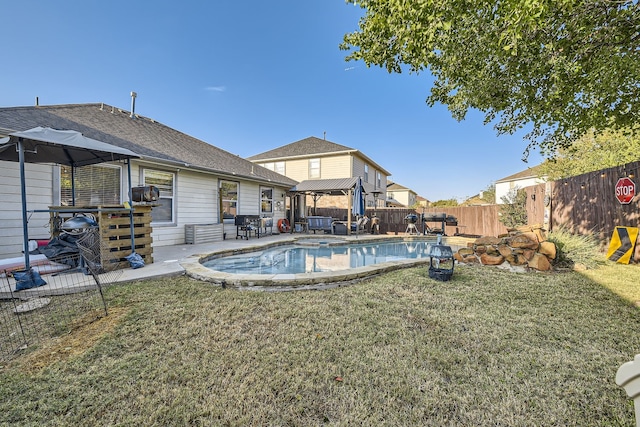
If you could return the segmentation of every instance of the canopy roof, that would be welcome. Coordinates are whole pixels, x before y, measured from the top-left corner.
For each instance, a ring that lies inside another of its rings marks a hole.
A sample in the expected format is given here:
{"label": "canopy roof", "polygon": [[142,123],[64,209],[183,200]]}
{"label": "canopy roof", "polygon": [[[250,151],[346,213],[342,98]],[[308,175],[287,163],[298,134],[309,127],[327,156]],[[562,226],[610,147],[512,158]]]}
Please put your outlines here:
{"label": "canopy roof", "polygon": [[58,130],[41,127],[37,127],[26,131],[11,133],[7,138],[0,138],[0,160],[19,162],[19,153],[17,147],[17,140],[22,139],[24,150],[24,162],[29,163],[54,163],[76,167],[132,158],[139,158],[140,156],[130,150],[83,136],[80,132],[69,130]]}
{"label": "canopy roof", "polygon": [[345,195],[347,192],[355,187],[358,177],[352,177],[348,178],[331,179],[311,180],[305,180],[290,189],[291,193],[300,193],[312,195],[316,194],[319,195]]}

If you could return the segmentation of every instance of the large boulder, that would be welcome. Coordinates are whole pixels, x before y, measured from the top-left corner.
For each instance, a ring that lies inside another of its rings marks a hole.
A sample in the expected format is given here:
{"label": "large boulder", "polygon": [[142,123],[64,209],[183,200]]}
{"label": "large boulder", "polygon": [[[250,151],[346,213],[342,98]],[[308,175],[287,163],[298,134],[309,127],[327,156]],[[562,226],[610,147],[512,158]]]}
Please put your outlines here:
{"label": "large boulder", "polygon": [[501,244],[497,246],[497,249],[500,254],[501,255],[505,257],[505,258],[511,256],[513,253],[512,249],[507,245],[505,244]]}
{"label": "large boulder", "polygon": [[515,248],[538,249],[539,243],[536,238],[532,240],[530,237],[524,234],[519,234],[512,237],[509,242],[510,246]]}
{"label": "large boulder", "polygon": [[496,245],[500,243],[501,239],[497,237],[489,236],[483,236],[481,237],[476,239],[474,242],[475,245],[483,245],[487,246],[492,245]]}
{"label": "large boulder", "polygon": [[557,255],[557,248],[555,244],[555,243],[548,241],[543,241],[545,242],[541,242],[539,248],[538,247],[538,252],[545,255],[549,258],[551,259],[555,259]]}
{"label": "large boulder", "polygon": [[544,255],[540,253],[535,253],[531,260],[528,261],[528,266],[534,269],[541,271],[551,271],[551,265],[549,259]]}
{"label": "large boulder", "polygon": [[481,254],[480,261],[483,265],[499,265],[503,263],[505,259],[502,255],[490,255],[487,253]]}

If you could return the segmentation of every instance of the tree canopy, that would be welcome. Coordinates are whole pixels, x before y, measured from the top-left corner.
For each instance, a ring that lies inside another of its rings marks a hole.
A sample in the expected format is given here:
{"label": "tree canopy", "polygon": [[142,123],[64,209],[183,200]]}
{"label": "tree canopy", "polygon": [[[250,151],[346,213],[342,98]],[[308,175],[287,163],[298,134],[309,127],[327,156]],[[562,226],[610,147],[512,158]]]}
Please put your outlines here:
{"label": "tree canopy", "polygon": [[632,136],[627,132],[604,131],[600,133],[589,132],[576,140],[571,147],[558,150],[551,159],[547,160],[540,165],[539,174],[550,180],[556,180],[629,163],[640,159],[640,135]]}
{"label": "tree canopy", "polygon": [[493,123],[498,134],[512,133],[526,127],[532,130],[527,135],[530,144],[527,149],[538,146],[543,155],[568,146],[591,129],[632,129],[639,117],[640,79],[640,7],[636,0],[345,0],[366,10],[359,23],[359,30],[345,35],[341,48],[348,51],[347,60],[361,60],[368,66],[376,65],[396,73],[430,71],[435,79],[426,103],[431,106],[439,102],[446,105],[456,120],[463,120],[469,109],[477,109],[485,115],[485,123]]}

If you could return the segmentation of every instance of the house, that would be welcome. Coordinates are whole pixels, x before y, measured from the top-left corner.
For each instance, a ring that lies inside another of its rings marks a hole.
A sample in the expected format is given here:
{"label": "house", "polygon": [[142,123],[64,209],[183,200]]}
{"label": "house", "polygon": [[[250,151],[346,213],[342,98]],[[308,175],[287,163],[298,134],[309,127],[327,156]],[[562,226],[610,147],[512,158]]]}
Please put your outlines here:
{"label": "house", "polygon": [[418,196],[416,192],[406,187],[396,183],[389,181],[387,187],[387,206],[413,207],[417,204],[418,200]]}
{"label": "house", "polygon": [[430,207],[431,206],[431,202],[427,199],[419,195],[416,198],[417,203],[419,207],[424,208]]}
{"label": "house", "polygon": [[[351,178],[361,176],[365,190],[367,207],[382,206],[386,198],[387,178],[390,173],[359,150],[315,137],[310,137],[252,156],[247,159],[261,166],[279,173],[302,183],[308,180],[325,180]],[[347,201],[345,197],[326,195],[314,200],[309,195],[305,202],[307,206],[347,208]]]}
{"label": "house", "polygon": [[[142,157],[131,162],[131,183],[133,187],[153,185],[159,189],[160,196],[152,208],[152,230],[153,247],[185,243],[186,226],[194,224],[216,224],[228,234],[236,231],[233,222],[235,215],[257,215],[277,220],[285,217],[285,193],[298,182],[146,117],[101,103],[82,104],[0,108],[0,137],[40,126],[63,130],[75,130],[90,138],[128,149]],[[29,234],[32,239],[49,239],[49,213],[33,211],[47,210],[51,206],[71,205],[71,175],[75,174],[76,206],[109,206],[120,205],[129,198],[127,170],[122,163],[112,162],[93,166],[82,167],[72,171],[67,167],[49,164],[26,164],[27,202],[31,215],[29,221]],[[19,165],[11,162],[0,162],[0,195],[5,202],[0,207],[0,220],[4,223],[0,233],[0,256],[20,254],[22,250],[22,222],[20,214]]]}
{"label": "house", "polygon": [[540,164],[517,173],[498,180],[495,183],[495,192],[496,204],[504,204],[503,197],[508,197],[516,190],[546,182],[545,177],[540,177],[539,174]]}

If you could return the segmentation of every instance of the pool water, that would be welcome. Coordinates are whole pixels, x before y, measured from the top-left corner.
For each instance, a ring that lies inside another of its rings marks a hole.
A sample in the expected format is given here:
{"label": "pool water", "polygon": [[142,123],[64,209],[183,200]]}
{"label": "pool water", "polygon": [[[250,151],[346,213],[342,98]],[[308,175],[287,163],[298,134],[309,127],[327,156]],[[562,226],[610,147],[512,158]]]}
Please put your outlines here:
{"label": "pool water", "polygon": [[327,244],[320,242],[313,244],[294,244],[270,248],[263,251],[235,255],[212,259],[203,263],[205,267],[221,272],[239,274],[290,274],[340,271],[399,260],[429,258],[430,243],[423,241],[394,241],[392,242],[371,242],[340,244]]}

